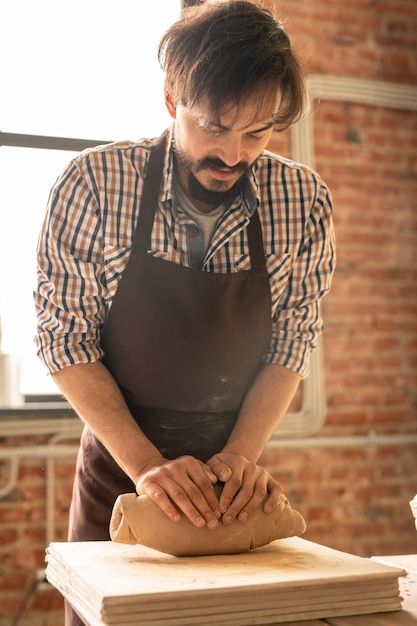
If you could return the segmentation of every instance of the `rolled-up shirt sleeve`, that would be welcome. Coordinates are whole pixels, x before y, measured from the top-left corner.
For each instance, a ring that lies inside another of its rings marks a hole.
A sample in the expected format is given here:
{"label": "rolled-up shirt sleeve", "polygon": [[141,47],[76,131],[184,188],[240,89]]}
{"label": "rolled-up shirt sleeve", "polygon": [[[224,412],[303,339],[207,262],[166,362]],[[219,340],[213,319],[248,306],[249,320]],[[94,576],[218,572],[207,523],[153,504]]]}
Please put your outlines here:
{"label": "rolled-up shirt sleeve", "polygon": [[37,285],[34,295],[38,324],[35,342],[38,355],[51,374],[73,363],[85,363],[97,360],[101,357],[99,341],[100,331],[105,316],[106,290],[103,259],[103,241],[101,219],[93,184],[81,174],[74,161],[68,167],[56,183],[51,192],[45,218],[38,245]]}
{"label": "rolled-up shirt sleeve", "polygon": [[[327,187],[317,174],[307,171],[310,180],[308,187],[314,190],[310,202],[309,211],[297,224],[303,223],[303,235],[300,239],[298,248],[288,246],[289,256],[287,275],[284,286],[272,308],[272,338],[269,350],[264,356],[264,363],[278,363],[299,373],[302,379],[308,375],[311,352],[316,348],[318,339],[323,329],[323,323],[320,313],[320,300],[329,292],[335,265],[335,239],[332,215],[332,201]],[[304,194],[303,200],[306,205],[308,194]],[[274,277],[270,275],[271,286],[274,282]]]}

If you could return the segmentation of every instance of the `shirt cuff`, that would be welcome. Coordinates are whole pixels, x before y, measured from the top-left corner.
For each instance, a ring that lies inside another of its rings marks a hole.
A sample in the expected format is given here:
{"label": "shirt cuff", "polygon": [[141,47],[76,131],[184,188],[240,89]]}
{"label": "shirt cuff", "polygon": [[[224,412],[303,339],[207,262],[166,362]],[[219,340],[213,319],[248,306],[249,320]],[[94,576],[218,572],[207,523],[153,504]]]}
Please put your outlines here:
{"label": "shirt cuff", "polygon": [[302,340],[298,338],[294,339],[282,338],[274,338],[271,343],[269,349],[264,355],[262,359],[264,363],[275,364],[279,364],[298,373],[303,380],[308,376],[310,359],[312,353],[316,346],[311,342]]}

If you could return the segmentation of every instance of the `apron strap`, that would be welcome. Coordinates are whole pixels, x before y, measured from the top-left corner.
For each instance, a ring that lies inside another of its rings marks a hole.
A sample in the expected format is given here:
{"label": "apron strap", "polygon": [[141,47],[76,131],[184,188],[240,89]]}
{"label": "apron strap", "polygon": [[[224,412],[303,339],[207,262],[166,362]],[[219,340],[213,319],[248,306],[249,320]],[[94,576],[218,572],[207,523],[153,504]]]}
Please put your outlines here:
{"label": "apron strap", "polygon": [[[162,177],[168,130],[166,130],[156,141],[151,150],[147,168],[137,225],[132,246],[132,253],[141,255],[146,254],[151,240],[151,236],[155,212],[157,205],[161,179]],[[263,245],[262,231],[258,212],[256,209],[248,224],[247,231],[249,250],[252,269],[266,270],[266,263]]]}
{"label": "apron strap", "polygon": [[263,244],[263,239],[258,210],[256,208],[250,219],[247,229],[248,243],[252,269],[261,270],[266,270],[266,262]]}
{"label": "apron strap", "polygon": [[151,149],[145,179],[143,191],[140,206],[138,221],[132,246],[132,254],[134,251],[140,254],[146,254],[151,240],[151,236],[155,212],[157,205],[161,179],[163,170],[165,150],[168,131],[166,130],[157,140]]}

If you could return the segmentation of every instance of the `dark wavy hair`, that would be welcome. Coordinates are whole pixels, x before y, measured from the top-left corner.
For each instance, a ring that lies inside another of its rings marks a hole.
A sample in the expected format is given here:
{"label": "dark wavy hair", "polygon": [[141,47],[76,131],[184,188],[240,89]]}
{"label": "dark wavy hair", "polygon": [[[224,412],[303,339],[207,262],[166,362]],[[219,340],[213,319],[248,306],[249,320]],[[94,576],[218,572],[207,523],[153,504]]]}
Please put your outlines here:
{"label": "dark wavy hair", "polygon": [[181,18],[168,29],[161,39],[158,52],[158,59],[165,76],[166,89],[176,102],[191,108],[202,103],[208,103],[211,112],[219,118],[221,110],[224,106],[240,104],[255,96],[261,105],[280,94],[281,102],[276,118],[276,129],[281,130],[289,126],[299,119],[306,110],[308,100],[304,75],[299,62],[291,47],[290,41],[280,21],[268,10],[257,2],[246,0],[208,0],[202,4],[184,9]]}

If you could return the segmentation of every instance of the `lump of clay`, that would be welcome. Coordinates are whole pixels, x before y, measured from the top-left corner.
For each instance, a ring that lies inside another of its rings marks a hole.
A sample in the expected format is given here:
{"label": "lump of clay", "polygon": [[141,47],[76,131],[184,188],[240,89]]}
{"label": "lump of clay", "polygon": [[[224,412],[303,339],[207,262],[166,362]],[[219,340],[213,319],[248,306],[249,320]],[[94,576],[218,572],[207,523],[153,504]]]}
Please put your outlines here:
{"label": "lump of clay", "polygon": [[133,493],[119,495],[115,503],[110,523],[110,534],[112,541],[131,544],[140,544],[174,556],[188,556],[241,553],[267,544],[274,540],[304,534],[306,525],[302,515],[292,508],[287,498],[282,494],[275,512],[265,514],[262,503],[250,518],[243,523],[236,519],[227,526],[220,521],[216,529],[211,530],[206,527],[196,528],[183,514],[179,522],[172,522],[147,495],[138,496]]}

